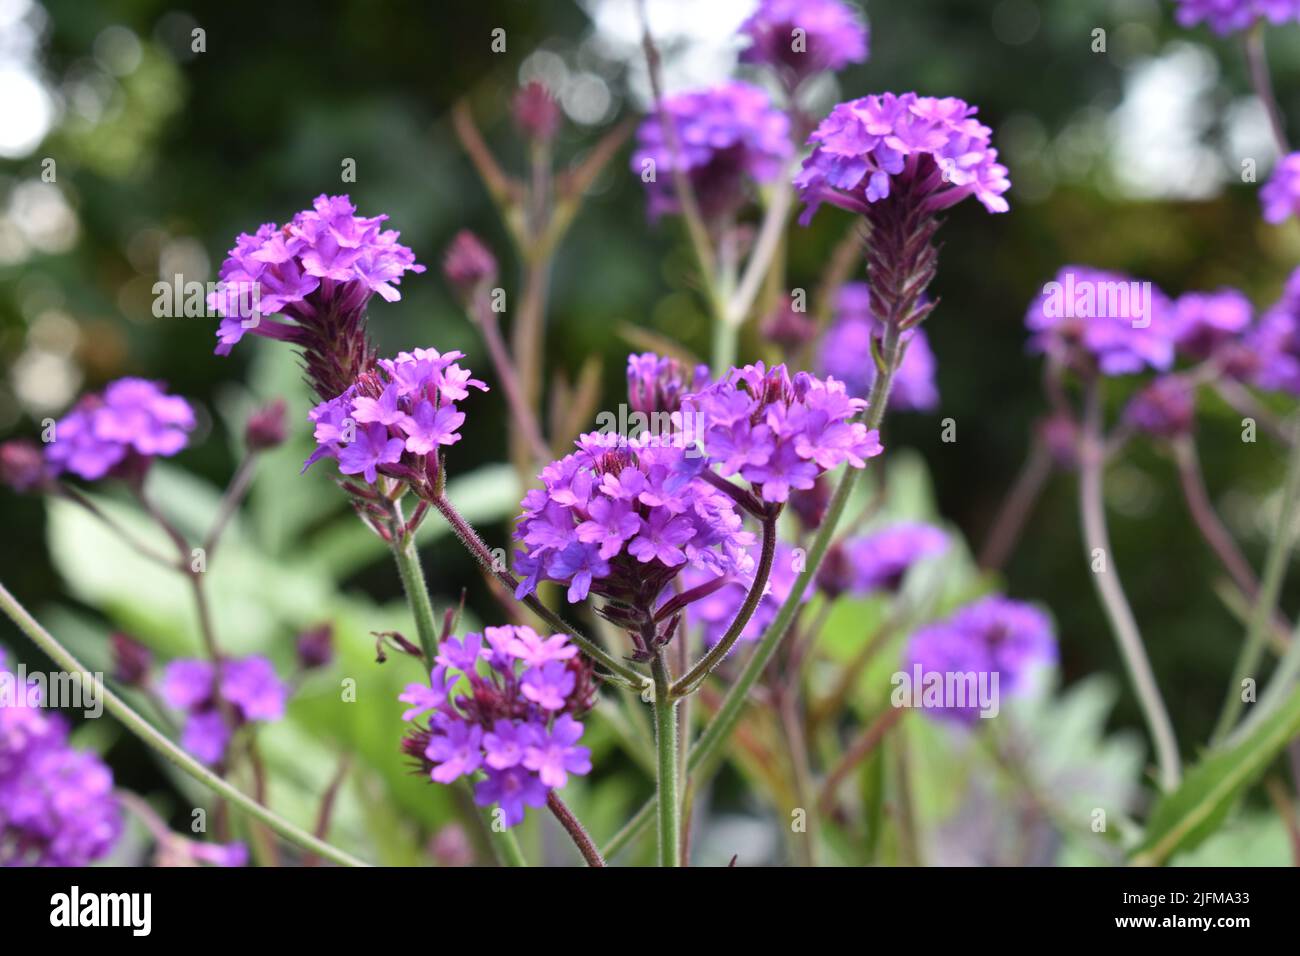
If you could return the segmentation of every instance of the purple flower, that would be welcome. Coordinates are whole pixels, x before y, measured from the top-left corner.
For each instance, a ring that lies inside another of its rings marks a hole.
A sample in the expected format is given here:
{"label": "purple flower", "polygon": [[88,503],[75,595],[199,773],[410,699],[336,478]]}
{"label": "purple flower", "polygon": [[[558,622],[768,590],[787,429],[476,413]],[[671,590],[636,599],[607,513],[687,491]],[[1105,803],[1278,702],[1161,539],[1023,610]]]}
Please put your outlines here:
{"label": "purple flower", "polygon": [[643,564],[656,559],[671,568],[687,561],[685,552],[680,547],[694,536],[695,530],[690,520],[684,517],[676,516],[667,508],[655,508],[648,519],[642,519],[641,532],[628,544],[628,552]]}
{"label": "purple flower", "polygon": [[558,711],[563,709],[576,684],[576,678],[564,662],[551,661],[539,667],[534,667],[525,672],[521,685],[523,695],[528,699],[547,711]]}
{"label": "purple flower", "polygon": [[461,439],[458,430],[466,418],[452,402],[468,397],[468,386],[487,391],[487,386],[455,363],[463,354],[455,351],[440,353],[433,349],[418,349],[378,361],[374,368],[361,374],[345,391],[313,408],[309,415],[318,447],[304,465],[304,469],[324,457],[337,459],[342,475],[360,474],[372,485],[380,472],[416,482],[432,478],[438,467],[436,460],[426,461],[424,456],[434,456],[440,446],[453,444]]}
{"label": "purple flower", "polygon": [[872,533],[851,539],[843,544],[843,552],[847,567],[847,580],[840,589],[859,595],[866,595],[881,590],[894,591],[899,587],[906,572],[919,561],[942,554],[948,547],[948,536],[938,528],[923,523],[901,522]]}
{"label": "purple flower", "polygon": [[957,98],[920,97],[911,92],[868,96],[837,105],[808,138],[815,146],[794,182],[806,207],[799,221],[807,225],[822,203],[829,202],[859,214],[895,193],[907,196],[909,204],[927,213],[940,212],[972,194],[991,212],[1005,212],[1009,207],[1003,195],[1010,187],[1006,168],[997,162],[997,151],[990,146],[991,131],[974,118],[978,109]]}
{"label": "purple flower", "polygon": [[1276,24],[1292,21],[1300,21],[1300,0],[1174,0],[1178,5],[1176,16],[1180,26],[1191,27],[1205,21],[1217,34],[1224,35],[1246,29],[1263,17]]}
{"label": "purple flower", "polygon": [[741,54],[741,62],[768,64],[787,74],[793,85],[814,74],[841,69],[849,63],[859,63],[867,60],[869,32],[854,9],[840,0],[760,0],[759,9],[740,26],[740,33],[752,42]]}
{"label": "purple flower", "polygon": [[[844,382],[848,393],[859,398],[866,398],[875,379],[876,368],[872,353],[872,340],[880,341],[885,327],[872,313],[868,286],[864,283],[845,283],[838,293],[835,319],[823,338],[820,354],[821,369],[829,376]],[[935,383],[936,359],[923,329],[918,328],[902,333],[905,350],[903,359],[893,378],[890,396],[890,410],[930,411],[939,405],[939,394]]]}
{"label": "purple flower", "polygon": [[[733,80],[711,89],[682,93],[665,98],[660,106],[675,130],[681,171],[689,177],[704,216],[711,218],[735,209],[744,201],[747,182],[767,183],[776,178],[792,151],[787,115],[774,106],[765,90]],[[678,211],[674,186],[674,155],[664,135],[664,124],[659,113],[652,113],[640,125],[630,167],[645,181],[650,219]]]}
{"label": "purple flower", "polygon": [[1268,181],[1260,190],[1259,195],[1263,210],[1263,218],[1270,223],[1277,224],[1296,214],[1300,206],[1300,152],[1287,154],[1281,159],[1272,172]]}
{"label": "purple flower", "polygon": [[866,459],[882,453],[878,432],[852,419],[865,408],[865,400],[849,397],[843,383],[830,379],[824,381],[802,371],[791,379],[784,364],[768,369],[760,363],[731,371],[724,379],[682,400],[684,413],[699,415],[704,433],[704,449],[710,464],[717,463],[723,476],[738,472],[768,502],[785,502],[792,488],[809,489],[823,472],[846,461],[854,468],[864,467]]}
{"label": "purple flower", "polygon": [[341,447],[338,452],[339,472],[346,475],[361,474],[367,482],[373,483],[377,481],[377,470],[380,465],[395,464],[400,460],[406,444],[401,438],[390,438],[388,429],[378,424],[372,424],[357,430],[355,440]]}
{"label": "purple flower", "polygon": [[1030,350],[1047,354],[1064,365],[1088,374],[1098,371],[1105,375],[1135,374],[1148,368],[1167,371],[1174,361],[1174,322],[1168,298],[1150,283],[1082,266],[1065,266],[1027,309],[1026,325],[1031,332]]}
{"label": "purple flower", "polygon": [[489,286],[497,280],[497,261],[491,252],[475,234],[467,230],[461,230],[455,236],[445,252],[443,263],[444,276],[462,300],[467,300],[478,290]]}
{"label": "purple flower", "polygon": [[629,406],[633,411],[645,414],[677,412],[683,394],[704,388],[709,383],[709,371],[707,365],[698,365],[693,369],[687,369],[684,364],[675,359],[647,353],[629,355],[627,371]]}
{"label": "purple flower", "polygon": [[1178,375],[1165,375],[1156,378],[1133,396],[1124,412],[1125,420],[1139,430],[1154,437],[1171,438],[1187,433],[1191,429],[1194,418],[1194,388]]}
{"label": "purple flower", "polygon": [[545,806],[550,789],[534,774],[521,767],[517,766],[504,770],[488,770],[486,778],[476,784],[474,794],[476,803],[481,806],[499,805],[504,814],[505,826],[514,826],[523,821],[526,806],[536,808]]}
{"label": "purple flower", "polygon": [[154,457],[174,455],[187,445],[187,433],[195,427],[194,411],[182,398],[165,394],[158,383],[136,378],[123,378],[110,383],[102,394],[86,396],[54,427],[53,440],[45,446],[45,459],[53,475],[70,472],[88,480],[98,480],[132,456],[146,461]]}
{"label": "purple flower", "polygon": [[427,712],[439,710],[447,703],[449,690],[456,681],[448,676],[446,663],[437,666],[431,673],[429,684],[409,683],[397,700],[413,705],[400,716],[403,721],[410,721]]}
{"label": "purple flower", "polygon": [[578,540],[586,543],[599,545],[599,556],[603,559],[611,558],[621,551],[624,543],[640,531],[640,520],[632,509],[632,504],[624,500],[600,498],[591,502],[588,512],[590,517],[577,527]]}
{"label": "purple flower", "polygon": [[16,676],[5,669],[4,655],[0,651],[0,677],[9,683],[8,692],[0,696],[0,866],[84,866],[106,855],[116,843],[122,831],[120,808],[113,794],[112,772],[95,754],[69,747],[67,726],[62,717],[41,707],[40,687],[34,682],[19,683]]}
{"label": "purple flower", "polygon": [[528,746],[523,758],[523,764],[527,769],[537,772],[542,783],[551,788],[561,788],[567,784],[569,773],[584,775],[591,771],[590,749],[575,745],[584,733],[583,725],[567,715],[561,715],[555,721],[550,731],[535,731],[532,745]]}
{"label": "purple flower", "polygon": [[1292,395],[1300,395],[1300,269],[1296,269],[1289,278],[1280,300],[1263,313],[1257,324],[1246,332],[1235,371],[1250,379],[1254,384],[1263,389],[1284,391]]}
{"label": "purple flower", "polygon": [[[687,621],[694,627],[701,628],[705,643],[710,646],[718,642],[730,627],[746,599],[753,580],[753,565],[745,573],[718,575],[689,568],[685,575],[684,586],[693,588],[721,582],[719,587],[687,606]],[[781,606],[789,596],[802,568],[802,555],[787,543],[778,541],[769,578],[760,602],[741,633],[740,641],[757,640],[776,616]],[[811,583],[801,597],[801,602],[807,602],[813,594]]]}
{"label": "purple flower", "polygon": [[[410,249],[397,243],[398,232],[381,229],[386,216],[359,217],[347,196],[320,195],[311,209],[298,213],[282,228],[268,222],[251,235],[241,233],[220,270],[220,288],[209,298],[209,306],[222,316],[216,353],[224,355],[248,332],[287,341],[302,348],[309,377],[322,399],[340,393],[373,358],[365,334],[365,308],[375,292],[389,302],[401,298],[396,286],[404,272],[423,272]],[[266,318],[279,315],[281,322]]]}
{"label": "purple flower", "polygon": [[440,643],[435,663],[443,665],[445,668],[458,670],[466,674],[473,674],[483,653],[483,636],[472,632],[461,639],[450,637]]}
{"label": "purple flower", "polygon": [[263,657],[252,656],[222,661],[219,683],[215,679],[216,672],[211,662],[194,659],[177,659],[167,664],[160,686],[161,697],[170,706],[187,714],[182,734],[182,745],[203,762],[211,765],[220,763],[233,731],[213,693],[218,693],[237,725],[255,721],[276,721],[283,717],[289,690],[276,675],[270,662]]}
{"label": "purple flower", "polygon": [[[484,735],[483,744],[485,755],[484,763],[493,770],[504,770],[519,765],[524,759],[525,752],[544,731],[531,724],[513,722],[507,719],[500,719],[495,722],[493,731]],[[566,716],[562,719],[572,720]]]}
{"label": "purple flower", "polygon": [[436,765],[432,771],[432,780],[441,783],[450,783],[462,776],[471,774],[482,765],[483,758],[481,744],[483,733],[481,727],[455,720],[447,720],[442,730],[433,734],[424,754]]}
{"label": "purple flower", "polygon": [[566,634],[555,634],[543,639],[532,628],[525,626],[516,626],[507,647],[510,654],[530,668],[541,667],[551,662],[570,660],[578,655],[578,648],[570,643]]}
{"label": "purple flower", "polygon": [[[1031,671],[1056,661],[1056,641],[1050,621],[1043,613],[1032,606],[993,594],[961,608],[946,621],[929,625],[916,632],[909,641],[904,656],[908,667],[919,666],[923,674],[955,675],[998,675],[997,694],[1015,694],[1024,691]],[[980,708],[976,703],[945,700],[941,706],[930,711],[937,717],[969,723],[979,716]]]}
{"label": "purple flower", "polygon": [[1175,300],[1170,317],[1170,329],[1177,349],[1191,359],[1202,360],[1210,357],[1224,343],[1230,341],[1247,329],[1252,319],[1253,309],[1248,299],[1239,291],[1229,287],[1212,292],[1196,292],[1186,293]]}

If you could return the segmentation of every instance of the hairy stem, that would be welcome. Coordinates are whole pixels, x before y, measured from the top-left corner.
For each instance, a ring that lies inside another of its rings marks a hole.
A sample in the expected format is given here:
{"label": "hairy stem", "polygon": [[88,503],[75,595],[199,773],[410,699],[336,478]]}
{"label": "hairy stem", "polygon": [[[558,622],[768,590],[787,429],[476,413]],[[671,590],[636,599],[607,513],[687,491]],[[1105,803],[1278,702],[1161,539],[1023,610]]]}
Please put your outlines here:
{"label": "hairy stem", "polygon": [[655,685],[654,714],[657,760],[658,840],[660,866],[676,867],[681,865],[681,858],[678,745],[676,704],[671,695],[672,682],[662,650],[657,650],[651,664]]}
{"label": "hairy stem", "polygon": [[570,837],[589,867],[606,867],[605,861],[584,827],[553,789],[547,795],[547,806]]}
{"label": "hairy stem", "polygon": [[1052,456],[1045,442],[1036,435],[1020,472],[1002,504],[979,557],[979,567],[988,570],[1001,569],[1014,551],[1025,523],[1052,472]]}
{"label": "hairy stem", "polygon": [[410,609],[414,618],[419,643],[427,666],[432,667],[437,651],[439,637],[435,612],[427,590],[425,579],[415,542],[414,534],[404,535],[394,535],[391,546]]}
{"label": "hairy stem", "polygon": [[1286,156],[1290,151],[1281,110],[1274,93],[1267,63],[1265,44],[1265,24],[1261,18],[1246,33],[1244,39],[1245,51],[1252,85],[1258,97],[1266,108],[1272,134],[1280,156]]}
{"label": "hairy stem", "polygon": [[1095,381],[1089,385],[1080,453],[1080,509],[1088,561],[1099,552],[1108,566],[1093,572],[1094,584],[1119,647],[1151,735],[1156,754],[1162,788],[1169,792],[1178,785],[1181,774],[1178,749],[1172,725],[1154,677],[1139,630],[1119,579],[1115,558],[1110,544],[1104,511],[1102,477],[1105,461],[1101,421],[1102,410],[1100,388]]}

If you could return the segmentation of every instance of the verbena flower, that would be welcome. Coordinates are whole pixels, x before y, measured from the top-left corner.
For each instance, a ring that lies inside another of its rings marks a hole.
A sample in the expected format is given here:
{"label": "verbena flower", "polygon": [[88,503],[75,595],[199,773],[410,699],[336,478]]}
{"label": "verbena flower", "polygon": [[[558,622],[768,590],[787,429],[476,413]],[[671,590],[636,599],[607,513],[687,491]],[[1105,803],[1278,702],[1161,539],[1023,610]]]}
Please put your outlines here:
{"label": "verbena flower", "polygon": [[[920,665],[923,674],[998,674],[998,695],[1016,695],[1027,688],[1031,674],[1037,669],[1055,662],[1057,653],[1054,631],[1048,617],[1033,606],[993,594],[961,608],[948,619],[922,628],[910,638],[903,657],[908,668]],[[926,708],[935,717],[967,724],[973,723],[979,717],[980,707],[969,699],[963,707],[954,700],[947,700],[939,708]]]}
{"label": "verbena flower", "polygon": [[1290,275],[1280,300],[1262,314],[1256,324],[1243,336],[1243,347],[1233,370],[1262,389],[1283,391],[1300,397],[1300,268]]}
{"label": "verbena flower", "polygon": [[676,359],[648,353],[629,354],[627,372],[629,406],[633,411],[648,415],[656,413],[672,413],[678,411],[683,395],[705,388],[709,383],[709,368],[702,364],[690,369]]}
{"label": "verbena flower", "polygon": [[[161,696],[168,705],[187,714],[180,741],[182,746],[199,760],[210,765],[221,764],[234,729],[252,721],[275,722],[283,717],[289,690],[278,678],[270,662],[259,655],[223,660],[218,681],[215,666],[209,661],[198,659],[178,659],[169,663],[164,671],[160,687]],[[226,712],[230,714],[236,726],[227,723]]]}
{"label": "verbena flower", "polygon": [[1126,407],[1124,417],[1128,423],[1143,433],[1159,438],[1171,438],[1188,432],[1194,423],[1195,389],[1179,375],[1165,375],[1158,377],[1137,392]]}
{"label": "verbena flower", "polygon": [[71,473],[88,480],[97,480],[111,473],[122,474],[136,471],[154,457],[173,456],[187,445],[189,432],[195,427],[194,411],[184,399],[165,393],[159,383],[137,378],[123,378],[110,383],[101,394],[84,396],[54,427],[53,440],[44,446],[44,456],[53,475]]}
{"label": "verbena flower", "polygon": [[1272,171],[1269,179],[1260,190],[1259,195],[1263,210],[1263,216],[1266,221],[1277,224],[1296,214],[1300,207],[1300,152],[1289,154],[1283,157]]}
{"label": "verbena flower", "polygon": [[0,696],[0,866],[85,866],[111,852],[122,831],[121,810],[114,796],[112,771],[94,754],[68,745],[68,726],[61,716],[42,709],[38,686],[32,682],[20,687],[16,676],[5,668],[4,656],[0,652],[0,680],[9,683],[9,693]]}
{"label": "verbena flower", "polygon": [[741,54],[741,62],[771,65],[787,76],[793,85],[816,73],[838,70],[851,63],[859,63],[867,60],[869,32],[855,9],[839,0],[761,0],[759,7],[740,27],[740,33],[751,42]]}
{"label": "verbena flower", "polygon": [[523,548],[516,566],[524,576],[517,597],[531,592],[542,579],[566,584],[568,601],[577,603],[593,593],[618,604],[601,609],[614,621],[624,606],[649,609],[671,581],[689,565],[718,574],[747,570],[752,562],[748,549],[756,537],[745,529],[732,499],[703,480],[706,460],[676,435],[646,435],[628,438],[615,434],[590,433],[577,440],[577,451],[547,466],[540,475],[544,487],[527,492],[515,533]]}
{"label": "verbena flower", "polygon": [[1170,318],[1171,334],[1177,350],[1192,360],[1203,360],[1209,358],[1225,343],[1233,340],[1249,327],[1253,314],[1253,307],[1244,294],[1233,288],[1223,288],[1210,292],[1197,292],[1185,293],[1174,301]]}
{"label": "verbena flower", "polygon": [[918,562],[944,553],[949,545],[948,535],[937,527],[919,522],[899,522],[867,534],[853,537],[833,548],[819,569],[817,584],[833,597],[845,592],[862,597],[880,591],[897,591],[907,572]]}
{"label": "verbena flower", "polygon": [[1169,300],[1151,284],[1123,275],[1077,265],[1065,266],[1029,306],[1025,324],[1031,332],[1030,350],[1050,355],[1062,364],[1086,374],[1122,375],[1137,373],[1149,368],[1164,372],[1174,361],[1174,329]]}
{"label": "verbena flower", "polygon": [[972,194],[991,212],[1005,212],[1009,207],[1003,195],[1010,187],[1006,168],[997,162],[997,151],[991,147],[991,131],[973,117],[978,110],[959,99],[887,93],[865,97],[837,105],[808,138],[815,146],[793,181],[805,206],[799,222],[808,224],[822,204],[828,202],[863,216],[870,237],[865,246],[871,310],[880,321],[901,331],[917,326],[937,304],[924,296],[937,271],[938,249],[933,241],[940,225],[937,214]]}
{"label": "verbena flower", "polygon": [[806,207],[800,221],[806,225],[825,201],[862,214],[873,205],[894,195],[904,195],[909,203],[926,212],[938,212],[973,194],[990,212],[1005,212],[1009,207],[1003,195],[1010,187],[1006,168],[997,162],[997,150],[991,147],[991,130],[974,118],[978,109],[957,98],[923,97],[910,93],[872,95],[837,105],[808,138],[814,148],[794,182]]}
{"label": "verbena flower", "polygon": [[[688,625],[699,630],[706,645],[711,646],[721,640],[738,614],[753,584],[753,572],[719,576],[701,569],[690,568],[683,574],[682,587],[708,589],[716,583],[716,588],[687,606],[686,617]],[[768,580],[761,600],[740,635],[741,641],[752,641],[760,638],[792,591],[801,567],[795,557],[803,558],[791,545],[778,541]],[[800,599],[803,603],[810,599],[813,590],[811,584]]]}
{"label": "verbena flower", "polygon": [[1223,35],[1246,29],[1262,17],[1275,24],[1300,20],[1300,0],[1174,0],[1179,5],[1175,15],[1180,25],[1190,27],[1204,22],[1216,33]]}
{"label": "verbena flower", "polygon": [[336,459],[340,473],[374,484],[380,474],[409,481],[416,488],[437,479],[438,450],[460,440],[459,429],[466,418],[455,403],[467,397],[471,388],[487,391],[487,386],[456,362],[464,355],[457,351],[441,353],[431,348],[399,353],[395,359],[380,359],[373,369],[362,373],[344,392],[316,406],[309,414],[318,448],[305,462],[304,469],[322,458]]}
{"label": "verbena flower", "polygon": [[784,503],[793,489],[809,490],[820,475],[846,462],[853,468],[864,468],[866,459],[882,453],[878,432],[852,419],[867,406],[864,399],[850,397],[843,383],[831,378],[823,380],[802,371],[791,377],[783,364],[768,369],[761,363],[734,369],[720,381],[686,397],[681,404],[684,414],[699,416],[704,454],[723,478],[738,475],[753,486],[755,493],[765,502]]}
{"label": "verbena flower", "polygon": [[566,786],[569,775],[586,775],[591,769],[590,750],[579,744],[584,729],[578,718],[593,706],[595,692],[590,668],[564,634],[542,638],[531,627],[494,627],[443,642],[428,684],[409,684],[398,700],[411,705],[402,719],[416,722],[428,714],[426,725],[417,723],[402,745],[432,781],[447,784],[463,777],[481,776],[473,790],[479,806],[500,805],[507,827],[523,821],[526,807],[544,807],[549,791]]}
{"label": "verbena flower", "polygon": [[[845,283],[837,295],[835,316],[823,339],[820,352],[820,368],[828,375],[843,381],[851,395],[866,398],[876,377],[876,365],[872,355],[872,340],[880,341],[885,327],[872,313],[870,292],[866,283]],[[940,396],[935,382],[936,360],[923,329],[917,328],[901,334],[906,350],[902,361],[893,378],[890,395],[890,409],[895,410],[928,411],[938,406]]]}
{"label": "verbena flower", "polygon": [[209,306],[221,316],[216,353],[225,355],[247,332],[293,343],[301,348],[307,375],[321,399],[336,395],[372,363],[373,355],[365,333],[365,311],[370,298],[376,293],[389,302],[401,299],[397,286],[405,272],[424,272],[411,250],[397,242],[398,232],[381,228],[388,216],[360,217],[347,196],[321,195],[314,200],[313,208],[298,213],[282,227],[268,222],[251,235],[241,233],[220,270],[221,287],[209,299]]}
{"label": "verbena flower", "polygon": [[650,219],[679,211],[673,181],[673,169],[680,168],[690,180],[704,216],[711,218],[736,209],[744,200],[749,182],[766,183],[777,177],[792,152],[787,115],[773,105],[767,93],[754,85],[733,81],[708,89],[677,94],[665,98],[660,105],[676,132],[679,154],[674,159],[659,112],[651,113],[640,125],[630,167],[645,181]]}

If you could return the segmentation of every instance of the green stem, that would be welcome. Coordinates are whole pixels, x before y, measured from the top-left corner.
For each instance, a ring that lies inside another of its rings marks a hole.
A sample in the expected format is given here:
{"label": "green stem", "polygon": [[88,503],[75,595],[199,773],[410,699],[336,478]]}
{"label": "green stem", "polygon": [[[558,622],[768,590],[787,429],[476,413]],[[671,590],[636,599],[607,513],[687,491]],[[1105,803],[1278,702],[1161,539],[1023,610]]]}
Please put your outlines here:
{"label": "green stem", "polygon": [[652,670],[655,686],[654,712],[657,756],[658,839],[660,866],[676,867],[681,865],[678,745],[676,704],[671,695],[671,678],[661,649],[652,660]]}
{"label": "green stem", "polygon": [[409,606],[414,618],[419,641],[427,666],[432,667],[438,645],[438,630],[434,611],[428,592],[413,534],[393,537],[392,549]]}
{"label": "green stem", "polygon": [[188,775],[302,849],[346,866],[364,866],[368,864],[302,830],[252,799],[205,767],[162,734],[112,691],[34,619],[4,586],[0,583],[0,609],[49,657],[67,673],[77,673],[90,682],[110,713],[145,743]]}
{"label": "green stem", "polygon": [[[687,762],[688,770],[694,771],[710,762],[726,741],[738,722],[750,691],[762,674],[778,646],[788,632],[801,605],[801,600],[829,547],[861,470],[846,468],[834,492],[821,525],[808,552],[804,569],[797,578],[786,600],[751,654],[739,677],[727,693],[719,710],[690,750]],[[883,419],[900,355],[900,332],[894,323],[886,325],[880,346],[883,365],[876,377],[869,396],[866,422],[868,429],[878,429]],[[611,856],[637,836],[654,814],[655,798],[651,798],[606,848],[606,855]]]}
{"label": "green stem", "polygon": [[1138,626],[1121,584],[1106,524],[1102,484],[1105,459],[1101,417],[1102,413],[1100,387],[1094,382],[1088,387],[1080,461],[1079,505],[1087,554],[1091,560],[1099,551],[1109,566],[1093,573],[1094,585],[1119,648],[1150,733],[1157,759],[1162,790],[1173,791],[1181,778],[1180,758],[1174,730],[1153,673]]}
{"label": "green stem", "polygon": [[1242,682],[1257,673],[1265,650],[1265,645],[1294,543],[1297,508],[1300,503],[1300,441],[1291,446],[1283,490],[1282,502],[1265,562],[1263,577],[1247,628],[1247,634],[1234,667],[1232,680],[1210,742],[1212,746],[1222,743],[1236,723],[1243,703],[1241,695]]}

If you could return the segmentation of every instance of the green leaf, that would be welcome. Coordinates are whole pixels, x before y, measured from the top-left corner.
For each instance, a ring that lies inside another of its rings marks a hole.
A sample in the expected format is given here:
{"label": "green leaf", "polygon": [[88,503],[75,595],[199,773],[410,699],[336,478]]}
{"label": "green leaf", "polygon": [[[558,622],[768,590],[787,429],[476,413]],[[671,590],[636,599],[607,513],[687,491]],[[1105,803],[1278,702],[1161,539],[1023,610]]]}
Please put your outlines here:
{"label": "green leaf", "polygon": [[1130,860],[1135,865],[1163,865],[1173,854],[1198,846],[1223,823],[1238,796],[1255,781],[1279,752],[1300,730],[1300,693],[1298,689],[1276,714],[1238,745],[1228,750],[1213,753],[1194,767],[1175,791],[1161,799],[1151,816],[1145,837]]}

